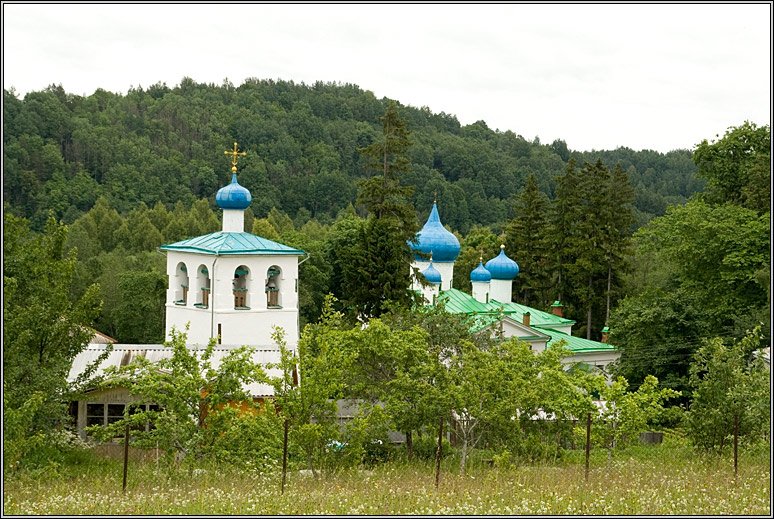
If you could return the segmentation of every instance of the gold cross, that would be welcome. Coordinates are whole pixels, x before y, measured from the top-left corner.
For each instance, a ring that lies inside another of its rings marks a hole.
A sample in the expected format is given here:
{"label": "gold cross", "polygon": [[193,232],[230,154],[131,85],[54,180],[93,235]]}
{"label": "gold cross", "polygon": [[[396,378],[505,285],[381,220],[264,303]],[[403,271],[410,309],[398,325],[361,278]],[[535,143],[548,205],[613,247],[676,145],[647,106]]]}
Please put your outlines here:
{"label": "gold cross", "polygon": [[231,155],[232,172],[236,173],[237,169],[238,157],[241,156],[247,156],[246,152],[238,152],[238,147],[235,141],[233,151],[224,151],[225,155]]}

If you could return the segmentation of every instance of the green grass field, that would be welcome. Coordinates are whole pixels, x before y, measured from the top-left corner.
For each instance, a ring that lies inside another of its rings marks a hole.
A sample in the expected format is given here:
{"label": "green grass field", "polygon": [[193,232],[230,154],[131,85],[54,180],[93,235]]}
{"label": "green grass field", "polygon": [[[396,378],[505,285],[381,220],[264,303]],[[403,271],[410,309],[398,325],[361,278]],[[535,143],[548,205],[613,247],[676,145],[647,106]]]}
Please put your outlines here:
{"label": "green grass field", "polygon": [[474,462],[465,476],[457,474],[455,458],[444,460],[440,488],[435,490],[432,463],[388,463],[370,470],[347,470],[324,473],[317,479],[291,471],[284,495],[280,494],[280,473],[260,474],[220,467],[175,471],[159,467],[152,461],[130,463],[127,493],[122,493],[122,462],[84,456],[80,464],[64,465],[38,474],[20,474],[5,480],[4,505],[5,515],[55,515],[271,514],[476,514],[657,515],[771,515],[770,472],[770,449],[766,447],[741,455],[738,478],[734,478],[732,458],[699,456],[687,446],[667,445],[631,448],[617,453],[610,461],[602,450],[593,453],[588,483],[584,479],[583,452],[571,451],[559,464],[494,468]]}

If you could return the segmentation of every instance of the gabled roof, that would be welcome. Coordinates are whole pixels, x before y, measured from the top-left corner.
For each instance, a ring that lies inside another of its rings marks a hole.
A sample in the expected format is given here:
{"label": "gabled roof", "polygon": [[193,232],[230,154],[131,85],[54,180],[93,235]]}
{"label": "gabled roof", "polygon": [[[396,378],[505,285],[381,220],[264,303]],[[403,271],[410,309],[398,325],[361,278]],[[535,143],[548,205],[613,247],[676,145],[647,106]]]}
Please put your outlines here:
{"label": "gabled roof", "polygon": [[438,299],[444,302],[446,310],[451,313],[480,314],[489,314],[496,315],[501,312],[517,321],[522,321],[524,313],[529,312],[532,326],[566,326],[575,324],[575,321],[567,319],[530,307],[516,303],[501,303],[495,300],[483,304],[470,295],[457,289],[450,289],[441,292]]}
{"label": "gabled roof", "polygon": [[481,303],[471,296],[459,290],[453,288],[448,290],[442,291],[439,295],[439,301],[443,301],[445,309],[450,313],[462,313],[470,315],[476,313],[487,313],[491,311],[485,304]]}
{"label": "gabled roof", "polygon": [[161,250],[188,252],[206,254],[229,255],[243,254],[260,255],[304,255],[303,251],[245,232],[225,232],[221,231],[188,239],[171,244],[160,246]]}

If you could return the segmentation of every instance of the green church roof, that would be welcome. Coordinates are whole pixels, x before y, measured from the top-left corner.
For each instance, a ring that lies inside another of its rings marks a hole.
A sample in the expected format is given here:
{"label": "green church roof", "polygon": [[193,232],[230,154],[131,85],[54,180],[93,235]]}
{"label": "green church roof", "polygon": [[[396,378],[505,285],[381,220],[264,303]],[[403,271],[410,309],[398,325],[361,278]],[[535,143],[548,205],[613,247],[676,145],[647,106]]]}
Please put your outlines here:
{"label": "green church roof", "polygon": [[478,301],[469,295],[457,289],[451,289],[440,292],[439,300],[443,301],[446,311],[457,314],[462,313],[466,314],[483,313],[487,313],[490,311],[486,305]]}
{"label": "green church roof", "polygon": [[442,292],[438,298],[444,302],[446,310],[451,313],[480,314],[491,314],[495,315],[500,312],[516,320],[522,320],[523,314],[529,312],[531,316],[531,324],[537,326],[575,325],[575,321],[567,319],[536,309],[516,303],[502,303],[493,300],[485,304],[478,301],[470,295],[457,289],[450,289]]}
{"label": "green church roof", "polygon": [[441,292],[438,299],[444,303],[446,311],[457,314],[462,313],[471,317],[471,330],[476,333],[498,322],[500,315],[504,315],[518,322],[523,322],[524,313],[530,312],[530,327],[550,337],[548,344],[556,343],[562,340],[566,342],[568,349],[574,353],[584,353],[616,351],[616,347],[610,344],[593,341],[563,333],[553,328],[560,325],[565,326],[575,324],[575,321],[559,317],[550,313],[516,303],[501,303],[493,300],[485,304],[478,301],[470,295],[456,289],[450,289]]}
{"label": "green church roof", "polygon": [[536,326],[534,327],[552,338],[547,343],[552,345],[562,340],[566,341],[568,349],[574,353],[587,353],[598,352],[617,351],[616,347],[607,343],[602,343],[566,334],[553,329]]}
{"label": "green church roof", "polygon": [[503,303],[494,300],[486,304],[490,311],[497,312],[501,307],[504,314],[517,320],[521,320],[524,314],[530,312],[530,324],[537,326],[554,326],[558,325],[562,326],[571,325],[575,325],[575,321],[557,316],[553,314],[513,302]]}
{"label": "green church roof", "polygon": [[225,232],[221,231],[188,239],[171,244],[161,246],[161,250],[198,253],[202,254],[225,255],[249,254],[256,255],[304,255],[303,251],[245,232]]}

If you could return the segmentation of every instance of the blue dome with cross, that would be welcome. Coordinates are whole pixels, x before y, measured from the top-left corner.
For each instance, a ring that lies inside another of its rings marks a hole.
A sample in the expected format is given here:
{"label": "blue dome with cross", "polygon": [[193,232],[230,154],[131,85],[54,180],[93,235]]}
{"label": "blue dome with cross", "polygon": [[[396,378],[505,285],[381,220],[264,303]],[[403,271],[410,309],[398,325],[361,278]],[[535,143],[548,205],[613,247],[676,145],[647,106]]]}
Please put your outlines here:
{"label": "blue dome with cross", "polygon": [[[456,260],[460,252],[460,245],[459,241],[455,235],[447,230],[441,223],[435,201],[427,221],[421,230],[417,233],[416,242],[409,242],[410,248],[416,253],[420,253],[428,255],[432,255],[432,260],[438,262],[452,262]],[[420,261],[427,260],[417,255],[415,255],[416,260]]]}
{"label": "blue dome with cross", "polygon": [[431,262],[425,270],[421,272],[425,278],[429,283],[438,284],[442,283],[442,278],[440,272],[436,269],[434,267],[431,260]]}
{"label": "blue dome with cross", "polygon": [[232,173],[232,180],[230,184],[220,189],[216,195],[216,202],[218,206],[223,209],[239,209],[244,210],[251,204],[251,194],[248,189],[242,186],[238,183],[236,173]]}
{"label": "blue dome with cross", "polygon": [[488,282],[492,279],[492,275],[483,265],[482,261],[480,259],[479,265],[471,272],[470,277],[470,282]]}
{"label": "blue dome with cross", "polygon": [[512,280],[519,274],[519,267],[517,263],[506,255],[504,251],[505,246],[501,244],[501,249],[500,254],[486,263],[485,267],[491,274],[492,279],[507,280]]}

